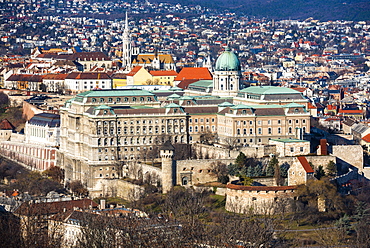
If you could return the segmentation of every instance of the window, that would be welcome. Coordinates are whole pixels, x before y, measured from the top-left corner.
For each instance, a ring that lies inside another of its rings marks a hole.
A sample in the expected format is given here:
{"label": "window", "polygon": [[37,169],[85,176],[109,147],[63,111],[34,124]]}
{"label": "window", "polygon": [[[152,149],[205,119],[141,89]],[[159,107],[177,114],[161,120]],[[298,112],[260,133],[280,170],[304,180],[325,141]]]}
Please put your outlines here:
{"label": "window", "polygon": [[249,124],[252,125],[253,125],[253,121],[249,121]]}
{"label": "window", "polygon": [[303,124],[306,124],[306,120],[304,118],[302,121]]}
{"label": "window", "polygon": [[290,135],[292,132],[292,127],[289,127],[288,132]]}
{"label": "window", "polygon": [[281,128],[280,127],[277,129],[279,135],[280,133],[281,135]]}
{"label": "window", "polygon": [[117,98],[116,101],[119,102],[121,101],[121,98]]}
{"label": "window", "polygon": [[268,120],[268,125],[271,125],[271,120]]}
{"label": "window", "polygon": [[192,126],[189,127],[189,132],[192,132],[193,130]]}
{"label": "window", "polygon": [[100,98],[100,102],[104,102],[104,98]]}
{"label": "window", "polygon": [[294,152],[294,147],[291,147],[290,150],[290,152]]}
{"label": "window", "polygon": [[303,152],[304,151],[304,147],[300,147],[300,152]]}
{"label": "window", "polygon": [[261,125],[262,123],[263,122],[259,120],[258,123],[258,125]]}
{"label": "window", "polygon": [[268,128],[268,134],[272,134],[272,128]]}
{"label": "window", "polygon": [[92,98],[92,102],[96,102],[96,98]]}
{"label": "window", "polygon": [[258,128],[258,134],[262,134],[262,128]]}
{"label": "window", "polygon": [[280,125],[281,124],[281,120],[279,120],[276,122]]}
{"label": "window", "polygon": [[113,99],[112,98],[108,98],[108,102],[111,102],[109,103],[113,102]]}
{"label": "window", "polygon": [[249,134],[252,135],[253,133],[253,129],[251,127],[249,130]]}
{"label": "window", "polygon": [[291,124],[292,124],[292,120],[289,120],[288,123]]}

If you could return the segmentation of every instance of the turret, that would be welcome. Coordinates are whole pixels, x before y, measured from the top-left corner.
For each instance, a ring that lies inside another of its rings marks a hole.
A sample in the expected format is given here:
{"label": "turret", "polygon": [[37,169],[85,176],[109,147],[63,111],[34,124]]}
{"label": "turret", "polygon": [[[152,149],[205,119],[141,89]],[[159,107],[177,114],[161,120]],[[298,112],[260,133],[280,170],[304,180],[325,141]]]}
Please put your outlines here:
{"label": "turret", "polygon": [[175,171],[174,155],[175,149],[169,140],[164,143],[160,149],[160,156],[162,160],[162,189],[163,193],[168,193],[174,185],[175,183]]}

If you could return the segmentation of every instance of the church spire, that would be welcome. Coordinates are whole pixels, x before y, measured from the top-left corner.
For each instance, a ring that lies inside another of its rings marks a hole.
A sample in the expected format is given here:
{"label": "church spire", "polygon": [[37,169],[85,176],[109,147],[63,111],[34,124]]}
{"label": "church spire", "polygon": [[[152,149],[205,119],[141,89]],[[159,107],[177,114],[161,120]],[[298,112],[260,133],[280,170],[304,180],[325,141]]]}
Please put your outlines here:
{"label": "church spire", "polygon": [[124,27],[122,41],[123,41],[122,54],[122,68],[123,66],[126,70],[130,70],[131,68],[131,57],[132,53],[131,40],[131,36],[130,31],[128,27],[128,20],[127,11],[126,14],[125,23]]}

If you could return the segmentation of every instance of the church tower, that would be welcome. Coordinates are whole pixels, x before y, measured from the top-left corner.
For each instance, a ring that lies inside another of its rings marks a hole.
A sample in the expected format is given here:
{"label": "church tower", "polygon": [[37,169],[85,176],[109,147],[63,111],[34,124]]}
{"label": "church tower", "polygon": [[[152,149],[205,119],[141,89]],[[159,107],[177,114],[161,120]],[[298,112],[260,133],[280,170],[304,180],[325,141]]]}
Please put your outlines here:
{"label": "church tower", "polygon": [[162,160],[162,192],[164,193],[168,193],[175,184],[176,173],[174,159],[173,161],[174,155],[174,153],[175,149],[169,140],[167,140],[160,149],[160,156]]}
{"label": "church tower", "polygon": [[130,31],[128,27],[128,22],[127,11],[126,13],[125,26],[124,28],[122,40],[123,40],[122,55],[122,67],[127,71],[131,70],[131,59],[132,51],[131,40],[131,36]]}
{"label": "church tower", "polygon": [[229,47],[226,47],[225,51],[220,55],[216,62],[215,69],[213,75],[213,90],[212,95],[225,96],[236,96],[241,87],[241,69],[240,62],[236,55],[231,50]]}

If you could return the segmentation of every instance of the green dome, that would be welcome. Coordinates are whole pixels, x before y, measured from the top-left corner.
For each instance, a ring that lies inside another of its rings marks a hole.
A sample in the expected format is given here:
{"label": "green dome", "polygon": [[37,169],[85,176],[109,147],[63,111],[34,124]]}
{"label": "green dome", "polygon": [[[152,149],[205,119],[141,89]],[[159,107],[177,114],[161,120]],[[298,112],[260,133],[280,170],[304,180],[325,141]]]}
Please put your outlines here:
{"label": "green dome", "polygon": [[218,71],[239,71],[240,69],[240,62],[236,55],[233,53],[229,47],[227,47],[224,52],[220,55],[216,62],[215,70]]}

